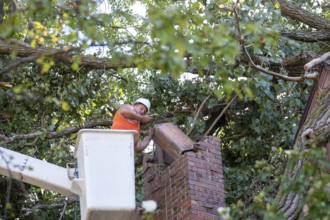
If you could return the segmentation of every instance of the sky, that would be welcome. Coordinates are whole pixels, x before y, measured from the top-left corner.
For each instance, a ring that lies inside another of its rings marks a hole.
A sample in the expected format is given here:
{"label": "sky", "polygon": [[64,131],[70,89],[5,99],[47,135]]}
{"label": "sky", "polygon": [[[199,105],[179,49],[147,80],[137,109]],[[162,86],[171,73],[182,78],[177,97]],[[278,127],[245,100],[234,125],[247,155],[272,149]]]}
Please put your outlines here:
{"label": "sky", "polygon": [[[132,7],[133,14],[140,15],[138,16],[145,17],[146,15],[146,9],[141,3],[137,1],[134,4]],[[111,9],[111,7],[108,1],[106,0],[104,0],[100,2],[98,8],[97,13],[103,13],[105,14],[110,13]],[[108,49],[104,47],[91,47],[86,50],[86,54],[93,54],[99,50],[101,49],[101,54],[98,56],[102,57],[107,56],[107,53]],[[130,33],[134,34],[134,30],[133,29],[129,29]],[[79,36],[83,39],[85,37],[82,35]]]}

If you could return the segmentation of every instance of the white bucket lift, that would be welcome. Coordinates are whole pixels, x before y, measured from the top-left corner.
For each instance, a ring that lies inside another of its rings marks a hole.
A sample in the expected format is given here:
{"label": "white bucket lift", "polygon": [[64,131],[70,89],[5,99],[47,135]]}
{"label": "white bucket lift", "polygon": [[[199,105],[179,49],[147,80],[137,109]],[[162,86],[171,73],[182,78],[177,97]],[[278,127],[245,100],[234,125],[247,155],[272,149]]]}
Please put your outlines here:
{"label": "white bucket lift", "polygon": [[0,174],[8,176],[40,187],[58,192],[68,196],[79,195],[80,200],[81,220],[108,220],[112,219],[129,220],[136,208],[135,197],[135,180],[134,157],[134,137],[135,131],[100,129],[84,129],[79,131],[74,155],[77,159],[78,163],[78,178],[69,178],[68,173],[72,173],[72,169],[66,169],[47,162],[12,151],[4,148],[0,148],[1,155],[5,155],[0,161]]}
{"label": "white bucket lift", "polygon": [[129,219],[135,209],[135,184],[134,161],[134,131],[114,130],[81,130],[78,135],[78,140],[76,145],[75,154],[74,154],[78,161],[78,166],[79,178],[73,180],[72,188],[80,197],[80,206],[82,219],[100,220],[111,219]]}

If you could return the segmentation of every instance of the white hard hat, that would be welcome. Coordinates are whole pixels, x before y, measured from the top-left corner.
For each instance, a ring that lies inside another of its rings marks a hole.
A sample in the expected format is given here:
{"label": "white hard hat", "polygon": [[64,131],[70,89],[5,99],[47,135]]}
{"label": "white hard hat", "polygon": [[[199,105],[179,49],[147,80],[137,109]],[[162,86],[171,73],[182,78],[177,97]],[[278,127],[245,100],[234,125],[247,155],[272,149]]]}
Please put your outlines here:
{"label": "white hard hat", "polygon": [[148,99],[142,98],[137,99],[134,103],[134,104],[139,103],[144,104],[147,109],[147,111],[149,111],[151,106],[150,101]]}

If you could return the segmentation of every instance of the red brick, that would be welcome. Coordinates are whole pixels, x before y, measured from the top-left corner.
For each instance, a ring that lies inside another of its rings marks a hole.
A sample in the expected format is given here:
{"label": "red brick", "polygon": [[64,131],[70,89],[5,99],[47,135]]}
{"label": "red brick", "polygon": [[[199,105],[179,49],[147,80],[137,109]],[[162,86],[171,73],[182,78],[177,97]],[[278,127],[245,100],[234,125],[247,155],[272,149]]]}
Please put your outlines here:
{"label": "red brick", "polygon": [[207,138],[201,143],[197,143],[201,146],[205,147],[205,151],[193,152],[187,152],[176,160],[169,166],[149,165],[144,174],[145,182],[145,198],[156,200],[162,212],[157,212],[156,220],[166,219],[167,220],[174,219],[178,220],[185,219],[189,220],[194,219],[216,219],[217,215],[216,209],[221,205],[224,206],[224,190],[220,142],[218,138]]}

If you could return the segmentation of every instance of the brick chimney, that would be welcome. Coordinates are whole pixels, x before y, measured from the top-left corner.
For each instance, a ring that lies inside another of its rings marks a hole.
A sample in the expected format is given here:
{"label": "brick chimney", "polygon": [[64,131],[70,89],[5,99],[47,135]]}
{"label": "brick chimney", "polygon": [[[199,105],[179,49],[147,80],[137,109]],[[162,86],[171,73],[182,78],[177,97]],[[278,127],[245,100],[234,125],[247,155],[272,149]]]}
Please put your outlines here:
{"label": "brick chimney", "polygon": [[[185,220],[205,220],[220,219],[217,211],[218,207],[225,207],[224,194],[224,188],[221,153],[221,143],[220,139],[213,137],[205,137],[199,143],[194,143],[179,129],[174,125],[170,123],[159,125],[155,130],[156,153],[153,159],[145,157],[144,166],[144,200],[155,200],[159,206],[154,219],[161,220],[168,220],[172,219]],[[175,138],[173,141],[173,134],[175,134]]]}

